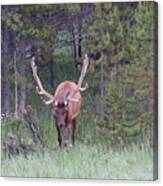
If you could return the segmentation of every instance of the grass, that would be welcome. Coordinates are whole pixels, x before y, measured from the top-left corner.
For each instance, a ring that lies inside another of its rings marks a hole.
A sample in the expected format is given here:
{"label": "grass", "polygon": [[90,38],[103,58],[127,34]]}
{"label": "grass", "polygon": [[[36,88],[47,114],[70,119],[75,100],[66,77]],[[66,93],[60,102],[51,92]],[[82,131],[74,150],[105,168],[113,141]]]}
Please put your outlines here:
{"label": "grass", "polygon": [[99,144],[94,145],[90,145],[82,144],[78,142],[75,146],[67,150],[56,147],[56,148],[52,150],[44,149],[44,151],[37,151],[33,154],[29,154],[27,158],[22,155],[10,159],[6,159],[2,161],[2,176],[34,177],[62,178],[75,178],[110,179],[116,179],[153,180],[153,167],[152,150],[144,147],[140,149],[138,146],[134,145],[124,149],[115,150],[111,149],[107,149],[106,147]]}

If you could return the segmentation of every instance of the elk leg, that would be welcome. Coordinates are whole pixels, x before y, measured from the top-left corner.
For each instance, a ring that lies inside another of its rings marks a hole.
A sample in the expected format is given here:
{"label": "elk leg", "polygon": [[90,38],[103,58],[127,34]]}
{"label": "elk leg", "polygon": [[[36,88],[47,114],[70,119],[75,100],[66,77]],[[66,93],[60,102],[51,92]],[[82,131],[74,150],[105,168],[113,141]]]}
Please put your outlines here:
{"label": "elk leg", "polygon": [[69,139],[69,132],[70,134],[69,129],[67,126],[64,130],[64,147],[67,147]]}
{"label": "elk leg", "polygon": [[69,122],[67,126],[64,130],[64,146],[66,147],[67,146],[70,139],[71,136],[72,138],[73,121],[69,121]]}
{"label": "elk leg", "polygon": [[76,123],[76,119],[74,119],[72,125],[72,143],[74,146],[75,142],[75,135]]}
{"label": "elk leg", "polygon": [[55,127],[57,128],[58,141],[60,148],[62,144],[62,142],[61,133],[59,127]]}
{"label": "elk leg", "polygon": [[64,132],[64,146],[66,147],[68,144],[68,142],[71,136],[73,146],[75,142],[75,132],[76,124],[76,120],[74,119],[75,120],[71,121],[65,129]]}

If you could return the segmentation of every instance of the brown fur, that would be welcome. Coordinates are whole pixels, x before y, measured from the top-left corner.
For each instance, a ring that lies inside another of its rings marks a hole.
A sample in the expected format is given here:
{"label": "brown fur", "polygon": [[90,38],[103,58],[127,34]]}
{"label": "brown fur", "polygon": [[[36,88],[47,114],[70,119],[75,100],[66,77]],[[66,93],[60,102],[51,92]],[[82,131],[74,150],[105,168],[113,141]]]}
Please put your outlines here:
{"label": "brown fur", "polygon": [[[58,123],[61,121],[63,121],[63,116],[65,122],[63,126],[62,126],[64,133],[64,142],[66,146],[67,144],[67,142],[71,136],[72,140],[73,144],[74,143],[74,139],[76,124],[76,119],[80,112],[81,100],[81,96],[80,92],[78,92],[72,97],[79,100],[78,102],[73,102],[69,101],[67,106],[64,106],[64,101],[66,101],[68,95],[72,94],[77,88],[77,84],[71,81],[65,81],[61,83],[60,83],[57,88],[54,95],[55,99],[55,101],[53,104],[53,108],[52,110],[54,117],[56,121],[56,125],[58,133],[58,140],[60,147],[61,145],[62,140],[61,137],[61,129]],[[59,106],[55,106],[55,102],[57,102]],[[67,111],[65,116],[64,116],[64,112],[66,109]],[[60,114],[61,113],[63,113],[63,114]]]}

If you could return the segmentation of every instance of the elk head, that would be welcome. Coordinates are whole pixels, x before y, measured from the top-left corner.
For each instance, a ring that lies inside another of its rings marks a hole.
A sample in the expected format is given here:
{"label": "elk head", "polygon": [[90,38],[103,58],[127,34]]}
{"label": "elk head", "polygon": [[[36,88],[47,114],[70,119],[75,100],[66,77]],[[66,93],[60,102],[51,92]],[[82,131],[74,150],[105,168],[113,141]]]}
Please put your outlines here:
{"label": "elk head", "polygon": [[55,118],[57,127],[61,129],[61,128],[65,128],[66,126],[66,121],[68,118],[68,104],[69,104],[67,100],[67,99],[63,100],[55,100],[53,104],[53,109],[52,109],[54,117]]}

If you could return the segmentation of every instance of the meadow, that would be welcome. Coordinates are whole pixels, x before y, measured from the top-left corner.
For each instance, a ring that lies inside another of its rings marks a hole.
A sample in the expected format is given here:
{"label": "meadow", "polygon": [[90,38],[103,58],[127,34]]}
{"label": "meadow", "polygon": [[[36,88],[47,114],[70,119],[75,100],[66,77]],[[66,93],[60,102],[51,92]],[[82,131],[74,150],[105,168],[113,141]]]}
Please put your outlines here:
{"label": "meadow", "polygon": [[[74,146],[65,148],[64,147],[60,148],[57,141],[57,133],[50,110],[40,106],[40,101],[35,100],[35,107],[40,107],[40,111],[35,118],[40,130],[40,134],[46,142],[46,144],[43,148],[41,144],[34,145],[34,151],[28,152],[26,156],[22,153],[5,158],[2,155],[1,168],[1,176],[26,177],[67,178],[104,179],[113,179],[146,180],[153,180],[153,150],[149,143],[141,143],[141,138],[137,143],[123,144],[112,144],[110,136],[111,136],[106,128],[102,128],[97,125],[97,118],[87,110],[89,108],[85,107],[82,110],[78,120],[76,132],[76,141]],[[21,134],[21,138],[24,143],[28,144],[32,142],[30,131],[21,123],[17,135]],[[8,133],[14,131],[13,123],[11,123],[11,118],[7,118],[2,125],[2,140],[5,140]],[[31,100],[35,97],[31,96]]]}
{"label": "meadow", "polygon": [[2,161],[2,176],[25,177],[35,177],[58,178],[69,178],[102,179],[108,179],[147,180],[151,180],[153,177],[153,166],[151,162],[153,157],[152,150],[143,146],[141,148],[135,145],[133,145],[127,148],[114,150],[112,149],[108,149],[100,144],[90,145],[82,144],[77,142],[75,146],[67,150],[57,147],[51,150],[47,149],[42,150],[32,154],[28,154],[27,159],[22,155],[10,159],[6,159]]}

